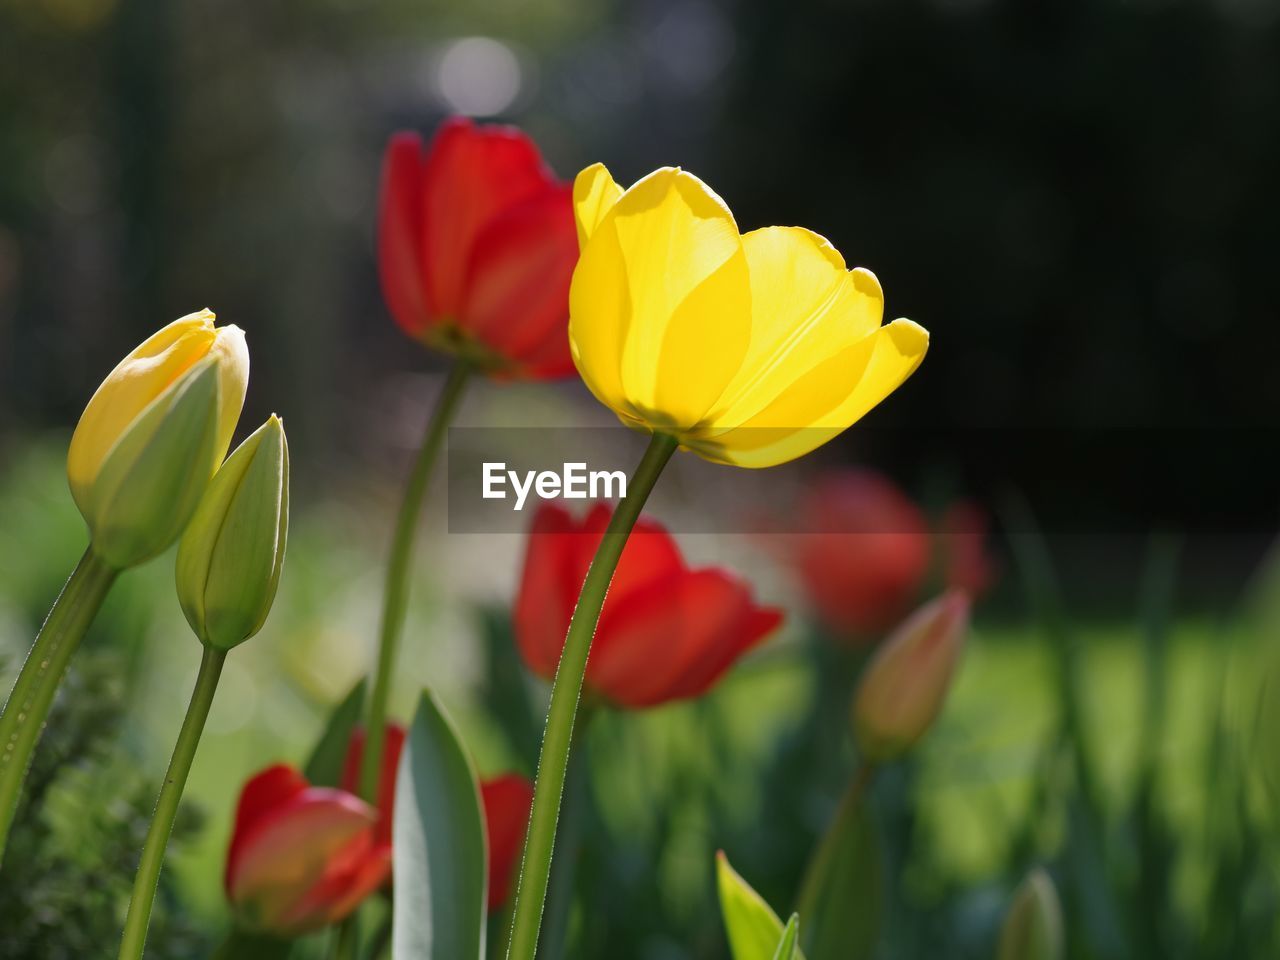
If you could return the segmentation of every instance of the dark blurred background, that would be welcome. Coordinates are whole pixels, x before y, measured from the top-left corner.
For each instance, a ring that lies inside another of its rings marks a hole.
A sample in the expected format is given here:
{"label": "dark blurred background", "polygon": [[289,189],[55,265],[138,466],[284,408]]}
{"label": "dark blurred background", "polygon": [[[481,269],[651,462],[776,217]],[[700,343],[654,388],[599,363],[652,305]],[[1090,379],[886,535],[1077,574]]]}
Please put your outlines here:
{"label": "dark blurred background", "polygon": [[[371,241],[381,146],[396,127],[430,128],[451,110],[515,121],[531,129],[562,176],[601,159],[626,183],[659,164],[684,164],[727,198],[744,229],[777,222],[809,225],[883,279],[890,316],[908,315],[930,328],[935,344],[925,368],[872,422],[856,454],[909,478],[944,463],[952,483],[991,499],[1007,488],[1034,489],[1034,507],[1052,529],[1143,533],[1153,525],[1230,538],[1226,549],[1253,561],[1274,527],[1280,382],[1266,348],[1280,296],[1280,5],[1264,0],[1005,2],[998,0],[590,2],[586,0],[171,2],[156,0],[3,0],[0,24],[0,438],[73,423],[90,390],[117,358],[159,324],[206,305],[250,332],[255,368],[246,423],[277,409],[288,418],[296,458],[302,465],[364,463],[381,435],[368,429],[401,371],[437,368],[442,361],[407,346],[380,304]],[[296,471],[304,490],[319,473]]]}

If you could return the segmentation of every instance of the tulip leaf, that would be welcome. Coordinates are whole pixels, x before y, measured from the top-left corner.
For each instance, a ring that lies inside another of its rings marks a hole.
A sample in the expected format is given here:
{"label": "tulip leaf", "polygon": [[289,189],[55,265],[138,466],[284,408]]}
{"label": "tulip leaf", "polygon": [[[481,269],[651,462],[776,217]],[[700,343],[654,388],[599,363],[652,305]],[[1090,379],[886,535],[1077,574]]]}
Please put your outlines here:
{"label": "tulip leaf", "polygon": [[773,956],[773,960],[792,960],[798,955],[799,915],[793,912],[788,922]]}
{"label": "tulip leaf", "polygon": [[[776,957],[795,957],[803,959],[792,938],[792,952],[780,952],[787,938],[787,933],[779,917],[760,896],[730,865],[722,851],[717,857],[717,883],[726,932],[734,960],[772,960]],[[799,924],[793,919],[797,931]]]}
{"label": "tulip leaf", "polygon": [[476,776],[454,726],[431,693],[424,691],[411,727],[399,767],[393,821],[394,912],[392,934],[393,960],[483,960],[485,943],[487,868],[486,840]]}
{"label": "tulip leaf", "polygon": [[209,960],[288,960],[293,948],[293,941],[237,930],[232,930],[211,956]]}
{"label": "tulip leaf", "polygon": [[365,684],[363,679],[356,683],[346,697],[332,709],[322,733],[304,767],[304,774],[309,782],[316,786],[334,787],[339,785],[351,736],[358,724],[363,711],[365,695]]}
{"label": "tulip leaf", "polygon": [[797,910],[804,919],[804,928],[800,939],[809,960],[862,960],[873,956],[878,941],[882,883],[880,853],[867,807],[859,790],[852,790],[842,803],[831,826],[816,850],[802,884]]}

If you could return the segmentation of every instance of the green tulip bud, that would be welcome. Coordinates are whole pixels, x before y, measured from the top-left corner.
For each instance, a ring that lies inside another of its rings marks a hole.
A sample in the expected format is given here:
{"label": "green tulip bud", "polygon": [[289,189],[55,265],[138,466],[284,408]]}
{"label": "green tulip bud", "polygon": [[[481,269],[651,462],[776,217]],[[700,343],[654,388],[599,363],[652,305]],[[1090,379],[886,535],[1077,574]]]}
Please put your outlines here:
{"label": "green tulip bud", "polygon": [[230,455],[216,474],[180,542],[176,567],[177,590],[181,606],[196,636],[208,646],[228,651],[261,630],[274,600],[285,555],[288,520],[289,461],[286,438],[281,421],[274,414]]}
{"label": "green tulip bud", "polygon": [[68,450],[67,469],[72,494],[88,526],[95,554],[119,570],[145,561],[166,550],[180,535],[226,450],[240,412],[248,376],[249,360],[243,333],[235,326],[215,327],[213,313],[204,311],[175,321],[151,336],[121,361],[94,393],[79,421]]}
{"label": "green tulip bud", "polygon": [[1063,935],[1061,910],[1056,890],[1050,876],[1038,867],[1028,875],[1017,890],[1001,931],[996,960],[1060,960],[1063,954]]}
{"label": "green tulip bud", "polygon": [[183,376],[182,380],[138,417],[112,447],[93,480],[78,500],[96,555],[117,570],[134,566],[162,553],[179,536],[192,515],[217,465],[216,434],[219,385],[216,366],[207,360]]}

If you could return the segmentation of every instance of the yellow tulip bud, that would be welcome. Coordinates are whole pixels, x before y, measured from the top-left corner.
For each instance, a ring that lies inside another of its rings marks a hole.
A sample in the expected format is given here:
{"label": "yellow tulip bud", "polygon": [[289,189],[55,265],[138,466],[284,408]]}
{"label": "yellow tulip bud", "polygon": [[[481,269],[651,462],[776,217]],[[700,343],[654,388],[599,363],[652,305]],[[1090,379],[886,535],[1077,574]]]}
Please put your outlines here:
{"label": "yellow tulip bud", "polygon": [[695,176],[675,168],[661,168],[624,191],[598,163],[579,173],[573,189],[581,255],[571,283],[569,336],[572,356],[588,388],[629,427],[673,435],[682,446],[712,461],[748,467],[766,467],[801,456],[848,428],[899,386],[919,365],[929,344],[926,330],[906,319],[882,325],[883,294],[875,276],[863,268],[849,270],[840,254],[821,236],[799,227],[769,227],[741,234],[726,203]]}
{"label": "yellow tulip bud", "polygon": [[1060,960],[1063,954],[1063,935],[1060,903],[1052,879],[1041,869],[1037,868],[1030,873],[1017,890],[1001,931],[996,960]]}
{"label": "yellow tulip bud", "polygon": [[81,416],[69,447],[67,465],[71,492],[88,526],[94,550],[106,562],[118,568],[136,565],[162,552],[180,535],[211,476],[225,454],[241,410],[247,384],[249,362],[243,332],[233,326],[215,328],[213,314],[207,310],[175,321],[151,336],[124,359],[100,385]]}
{"label": "yellow tulip bud", "polygon": [[226,651],[254,635],[262,628],[274,600],[285,555],[288,521],[289,467],[287,443],[281,420],[273,415],[236,449],[216,473],[180,542],[175,570],[180,604],[193,630],[203,643]]}
{"label": "yellow tulip bud", "polygon": [[891,760],[906,752],[929,730],[943,706],[967,631],[970,602],[963,591],[951,591],[918,609],[881,645],[864,672],[853,702],[852,715],[855,735],[864,760],[875,764]]}

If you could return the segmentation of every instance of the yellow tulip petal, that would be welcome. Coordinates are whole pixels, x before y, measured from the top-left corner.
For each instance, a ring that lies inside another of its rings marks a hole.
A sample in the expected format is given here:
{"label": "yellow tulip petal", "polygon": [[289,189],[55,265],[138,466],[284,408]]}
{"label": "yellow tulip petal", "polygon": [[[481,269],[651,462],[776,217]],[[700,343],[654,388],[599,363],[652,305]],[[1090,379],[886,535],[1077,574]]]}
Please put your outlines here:
{"label": "yellow tulip petal", "polygon": [[570,298],[570,334],[581,373],[595,393],[621,413],[630,413],[660,429],[677,429],[696,424],[732,377],[745,351],[750,332],[749,281],[741,241],[731,214],[719,197],[694,176],[676,169],[662,168],[630,188],[602,220],[584,250],[575,275]]}
{"label": "yellow tulip petal", "polygon": [[689,439],[685,445],[710,460],[747,467],[763,467],[779,464],[804,455],[845,430],[901,385],[918,367],[928,347],[928,332],[910,320],[898,319],[814,367],[780,393],[770,405],[739,426],[717,436]]}
{"label": "yellow tulip petal", "polygon": [[866,270],[847,271],[843,258],[824,237],[799,227],[770,227],[745,234],[743,243],[750,271],[753,321],[750,346],[740,368],[709,416],[711,429],[740,425],[774,401],[778,395],[814,367],[872,334],[880,326],[884,299],[877,279]]}
{"label": "yellow tulip petal", "polygon": [[213,342],[207,354],[217,363],[219,376],[219,405],[217,431],[216,462],[220,464],[227,452],[241,413],[247,388],[250,360],[244,332],[234,324],[218,328]]}
{"label": "yellow tulip petal", "polygon": [[604,217],[623,194],[623,188],[615,182],[604,164],[596,163],[582,170],[575,179],[573,191],[573,202],[580,250],[585,247],[589,238]]}
{"label": "yellow tulip petal", "polygon": [[75,430],[68,453],[68,475],[73,495],[83,510],[89,488],[112,447],[130,424],[162,393],[207,353],[215,339],[213,314],[206,310],[176,320],[151,336],[128,355],[103,382],[90,400]]}

